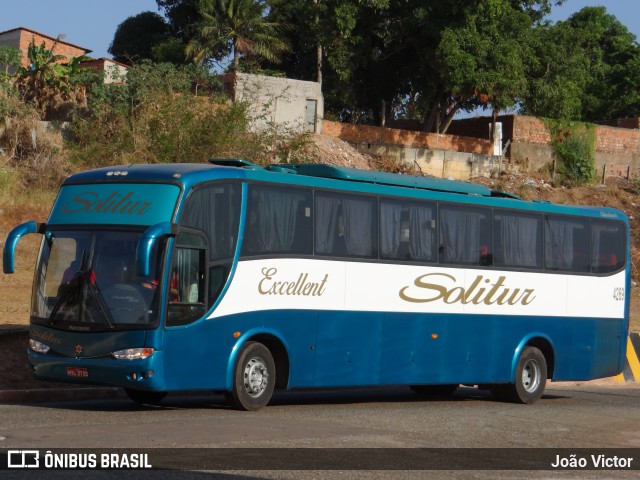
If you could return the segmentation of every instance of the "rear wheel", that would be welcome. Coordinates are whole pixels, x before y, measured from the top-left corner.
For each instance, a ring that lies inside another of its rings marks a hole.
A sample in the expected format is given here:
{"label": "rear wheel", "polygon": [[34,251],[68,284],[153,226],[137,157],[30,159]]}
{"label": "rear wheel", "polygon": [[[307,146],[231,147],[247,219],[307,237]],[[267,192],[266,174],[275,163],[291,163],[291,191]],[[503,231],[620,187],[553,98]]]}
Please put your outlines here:
{"label": "rear wheel", "polygon": [[247,342],[240,353],[234,370],[234,384],[231,391],[226,394],[228,400],[235,409],[251,411],[259,410],[268,404],[272,396],[276,380],[275,371],[275,363],[270,352],[263,344],[255,342]]}
{"label": "rear wheel", "polygon": [[518,360],[516,371],[515,383],[495,385],[492,389],[493,394],[497,399],[510,401],[515,403],[532,404],[542,397],[546,385],[547,377],[547,365],[545,357],[539,349],[535,347],[528,346],[524,348]]}
{"label": "rear wheel", "polygon": [[146,391],[130,389],[124,389],[129,398],[135,402],[142,405],[157,405],[163,400],[167,393],[166,392],[150,391]]}

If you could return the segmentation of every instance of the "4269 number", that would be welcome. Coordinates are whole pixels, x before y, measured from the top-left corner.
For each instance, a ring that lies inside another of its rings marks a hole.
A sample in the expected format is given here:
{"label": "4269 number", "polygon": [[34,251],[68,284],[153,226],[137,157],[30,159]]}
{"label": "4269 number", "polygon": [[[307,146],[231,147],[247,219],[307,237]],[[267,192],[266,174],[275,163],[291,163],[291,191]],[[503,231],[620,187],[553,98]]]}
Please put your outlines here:
{"label": "4269 number", "polygon": [[623,301],[624,299],[625,293],[625,289],[622,287],[615,287],[613,291],[613,297],[614,301]]}

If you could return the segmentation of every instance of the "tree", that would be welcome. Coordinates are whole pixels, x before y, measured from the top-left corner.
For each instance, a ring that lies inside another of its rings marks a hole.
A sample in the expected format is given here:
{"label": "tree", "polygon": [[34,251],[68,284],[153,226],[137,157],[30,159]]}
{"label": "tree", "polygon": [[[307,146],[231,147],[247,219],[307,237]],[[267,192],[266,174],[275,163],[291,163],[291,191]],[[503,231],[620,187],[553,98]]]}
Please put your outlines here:
{"label": "tree", "polygon": [[582,104],[582,120],[596,123],[608,121],[623,117],[640,115],[640,48],[633,34],[613,16],[606,13],[605,7],[586,7],[570,17],[567,22],[572,30],[588,63],[588,74],[586,86],[581,96]]}
{"label": "tree", "polygon": [[558,119],[569,119],[593,122],[603,122],[625,117],[634,117],[640,115],[640,48],[634,36],[614,17],[606,13],[605,7],[587,7],[571,16],[568,20],[551,26],[544,25],[536,29],[535,60],[529,68],[530,86],[529,93],[523,97],[522,113]]}
{"label": "tree", "polygon": [[0,72],[0,79],[2,75],[6,76],[10,76],[10,70],[16,70],[21,64],[21,51],[13,47],[7,46],[0,46],[0,65],[4,70],[4,72]]}
{"label": "tree", "polygon": [[436,53],[440,69],[442,89],[442,104],[447,106],[439,116],[440,126],[436,131],[446,130],[456,112],[461,108],[479,107],[491,109],[495,120],[499,111],[515,106],[526,93],[527,89],[526,65],[532,55],[530,35],[532,30],[532,20],[528,14],[513,8],[507,4],[495,2],[479,5],[475,12],[468,14],[466,24],[458,28],[446,28],[442,33],[442,39]]}
{"label": "tree", "polygon": [[32,103],[40,112],[43,119],[52,114],[64,103],[69,103],[75,106],[86,106],[86,84],[95,78],[95,74],[81,68],[81,62],[89,57],[84,56],[74,57],[64,65],[60,62],[67,57],[53,53],[59,40],[59,36],[49,50],[43,41],[39,47],[32,38],[27,52],[30,65],[26,68],[20,68],[17,75],[16,84],[18,91],[25,102]]}
{"label": "tree", "polygon": [[350,121],[379,122],[381,101],[385,102],[387,118],[408,117],[421,120],[426,130],[444,132],[452,116],[459,110],[471,111],[480,106],[493,109],[514,104],[527,87],[524,68],[531,51],[529,44],[532,26],[542,21],[552,6],[563,2],[559,0],[461,0],[454,2],[425,2],[421,0],[406,0],[399,2],[384,0],[273,0],[269,16],[272,20],[294,19],[295,28],[287,32],[293,51],[284,57],[283,68],[290,76],[312,80],[317,79],[317,44],[322,46],[322,74],[326,113]]}
{"label": "tree", "polygon": [[260,0],[200,0],[197,5],[202,19],[197,28],[197,34],[191,41],[187,47],[187,53],[199,64],[221,59],[230,52],[233,57],[233,71],[238,71],[240,56],[250,56],[267,59],[272,61],[277,59],[279,53],[287,49],[287,45],[280,38],[281,25],[267,20],[265,16],[267,7],[266,1]]}
{"label": "tree", "polygon": [[154,54],[153,49],[163,43],[169,41],[171,37],[169,25],[161,16],[154,12],[148,11],[128,18],[118,26],[111,44],[108,51],[112,54],[117,61],[130,65],[134,62],[144,59],[154,59]]}
{"label": "tree", "polygon": [[196,26],[202,19],[197,5],[199,0],[156,0],[159,9],[163,11],[166,18],[171,29],[172,34],[186,44],[192,39],[196,32]]}

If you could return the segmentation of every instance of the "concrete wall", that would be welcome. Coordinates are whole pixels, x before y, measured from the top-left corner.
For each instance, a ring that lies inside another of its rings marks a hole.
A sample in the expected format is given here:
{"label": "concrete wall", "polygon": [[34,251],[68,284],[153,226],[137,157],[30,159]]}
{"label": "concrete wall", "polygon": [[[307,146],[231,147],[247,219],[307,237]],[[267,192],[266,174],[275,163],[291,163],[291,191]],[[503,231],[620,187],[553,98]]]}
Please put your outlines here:
{"label": "concrete wall", "polygon": [[98,73],[104,72],[104,84],[117,83],[124,83],[124,79],[128,70],[127,66],[114,60],[105,58],[101,58],[81,62],[81,67],[90,69],[95,72]]}
{"label": "concrete wall", "polygon": [[497,175],[501,167],[501,158],[490,155],[492,148],[491,142],[487,140],[404,130],[334,122],[325,120],[323,124],[323,133],[337,137],[349,143],[361,152],[376,156],[387,156],[411,166],[416,173],[460,180],[467,180],[472,177]]}
{"label": "concrete wall", "polygon": [[[263,127],[270,123],[285,125],[297,131],[303,131],[322,132],[322,118],[324,114],[324,104],[320,84],[314,82],[239,73],[236,78],[235,101],[248,101],[251,105],[251,114],[257,127]],[[310,117],[312,123],[306,124],[307,100],[314,100],[316,104],[316,113]]]}

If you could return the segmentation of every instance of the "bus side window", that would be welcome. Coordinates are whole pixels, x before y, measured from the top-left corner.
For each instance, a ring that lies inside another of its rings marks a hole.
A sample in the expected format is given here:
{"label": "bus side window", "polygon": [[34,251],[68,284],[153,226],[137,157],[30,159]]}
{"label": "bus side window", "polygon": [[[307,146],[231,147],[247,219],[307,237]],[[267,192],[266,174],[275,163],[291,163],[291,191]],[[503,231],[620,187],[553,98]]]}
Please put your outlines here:
{"label": "bus side window", "polygon": [[377,256],[377,211],[375,199],[369,197],[357,195],[333,194],[317,192],[316,196],[315,211],[315,252],[319,255],[371,258]]}
{"label": "bus side window", "polygon": [[588,220],[569,217],[547,216],[545,220],[545,269],[565,271],[586,272],[590,271],[589,245],[590,241]]}
{"label": "bus side window", "polygon": [[592,251],[591,256],[592,272],[597,273],[607,273],[616,271],[623,267],[625,262],[624,254],[626,242],[624,224],[617,221],[597,220],[593,220],[591,227],[591,239]]}
{"label": "bus side window", "polygon": [[439,237],[440,243],[439,249],[440,263],[451,264],[460,264],[490,266],[493,260],[493,253],[490,214],[488,209],[463,206],[443,205],[440,209]]}
{"label": "bus side window", "polygon": [[278,254],[293,254],[310,255],[312,251],[311,232],[311,211],[312,191],[307,189],[267,185],[251,184],[249,188],[249,202],[247,214],[247,222],[242,250],[242,256]]}
{"label": "bus side window", "polygon": [[542,216],[522,212],[502,211],[496,211],[494,218],[494,238],[496,245],[494,264],[501,267],[532,268],[541,268],[542,264]]}
{"label": "bus side window", "polygon": [[188,324],[202,317],[205,313],[204,298],[204,250],[200,249],[177,247],[174,252],[168,296],[167,325],[171,326]]}
{"label": "bus side window", "polygon": [[429,203],[405,202],[383,199],[380,203],[380,256],[384,259],[424,262],[433,262],[436,258],[435,238],[436,224],[436,210],[434,205]]}

